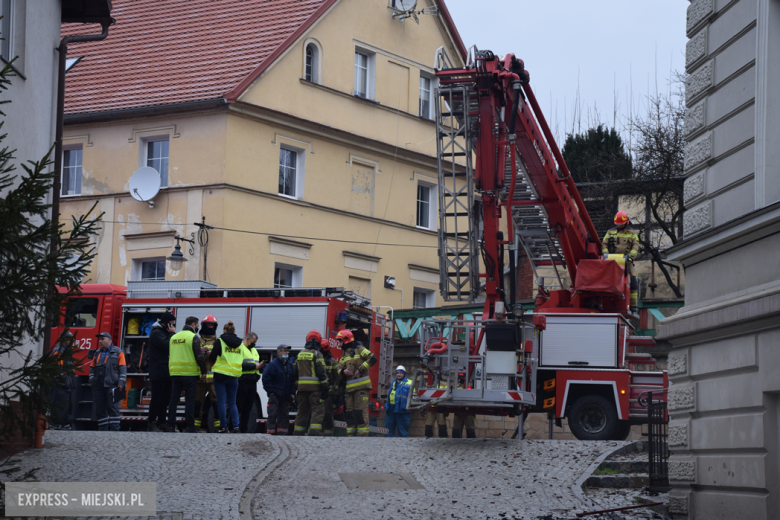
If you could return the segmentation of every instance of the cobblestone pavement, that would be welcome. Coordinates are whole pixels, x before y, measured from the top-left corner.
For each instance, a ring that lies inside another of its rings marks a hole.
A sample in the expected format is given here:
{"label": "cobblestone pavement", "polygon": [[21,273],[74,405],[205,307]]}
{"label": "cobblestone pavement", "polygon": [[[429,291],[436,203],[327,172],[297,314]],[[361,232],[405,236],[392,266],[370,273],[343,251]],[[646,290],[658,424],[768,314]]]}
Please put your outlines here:
{"label": "cobblestone pavement", "polygon": [[[496,519],[552,520],[573,518],[575,513],[588,509],[575,497],[571,487],[599,456],[627,443],[617,442],[547,441],[516,441],[493,439],[423,439],[270,437],[265,435],[243,435],[82,432],[48,431],[44,450],[29,450],[14,457],[25,470],[39,466],[38,481],[157,481],[157,511],[183,514],[173,516],[184,520],[247,519],[345,519],[359,516],[374,519]],[[367,490],[347,488],[339,473],[405,474],[408,481],[421,483],[420,489]]]}
{"label": "cobblestone pavement", "polygon": [[[602,489],[592,488],[585,491],[585,496],[589,499],[593,501],[602,509],[620,508],[620,507],[637,505],[641,503],[662,503],[668,506],[668,493],[663,493],[656,495],[651,495],[644,491],[639,489]],[[626,510],[618,513],[619,517],[625,520],[659,520],[664,517],[657,512],[649,508],[639,508],[641,509]],[[609,518],[605,515],[597,515],[590,517],[594,520],[605,520]]]}

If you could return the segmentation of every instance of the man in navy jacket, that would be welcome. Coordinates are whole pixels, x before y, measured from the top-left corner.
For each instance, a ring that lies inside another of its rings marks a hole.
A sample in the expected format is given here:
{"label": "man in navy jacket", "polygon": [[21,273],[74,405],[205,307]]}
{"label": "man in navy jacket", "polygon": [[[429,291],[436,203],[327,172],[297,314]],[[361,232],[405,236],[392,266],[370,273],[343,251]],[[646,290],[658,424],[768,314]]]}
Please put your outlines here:
{"label": "man in navy jacket", "polygon": [[289,346],[282,344],[277,347],[277,357],[264,370],[262,374],[263,387],[268,397],[267,433],[274,435],[287,435],[289,430],[289,411],[291,401],[294,397],[294,379],[293,375],[294,365],[289,359]]}

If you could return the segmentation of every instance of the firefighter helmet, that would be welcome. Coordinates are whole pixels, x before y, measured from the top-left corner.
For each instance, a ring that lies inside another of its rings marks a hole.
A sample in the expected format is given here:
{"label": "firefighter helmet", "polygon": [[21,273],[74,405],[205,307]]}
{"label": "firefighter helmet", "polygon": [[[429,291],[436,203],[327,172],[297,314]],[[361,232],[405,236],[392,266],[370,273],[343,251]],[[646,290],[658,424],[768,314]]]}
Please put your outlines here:
{"label": "firefighter helmet", "polygon": [[214,315],[208,314],[210,315],[205,316],[203,320],[202,319],[202,323],[213,323],[217,324],[218,322]]}
{"label": "firefighter helmet", "polygon": [[342,341],[343,344],[347,344],[353,342],[354,340],[354,336],[352,332],[348,330],[343,330],[338,333],[336,339]]}
{"label": "firefighter helmet", "polygon": [[306,341],[307,343],[312,340],[316,340],[317,342],[321,342],[322,338],[321,339],[321,335],[317,330],[313,330],[308,333],[306,337]]}
{"label": "firefighter helmet", "polygon": [[396,374],[398,372],[404,372],[402,373],[406,374],[406,370],[404,366],[403,365],[399,365],[396,370]]}
{"label": "firefighter helmet", "polygon": [[623,211],[619,211],[615,216],[614,219],[614,223],[617,225],[622,225],[628,223],[629,219],[628,215]]}
{"label": "firefighter helmet", "polygon": [[328,340],[327,339],[323,339],[322,341],[321,339],[321,350],[324,352],[328,352],[330,349],[330,345]]}

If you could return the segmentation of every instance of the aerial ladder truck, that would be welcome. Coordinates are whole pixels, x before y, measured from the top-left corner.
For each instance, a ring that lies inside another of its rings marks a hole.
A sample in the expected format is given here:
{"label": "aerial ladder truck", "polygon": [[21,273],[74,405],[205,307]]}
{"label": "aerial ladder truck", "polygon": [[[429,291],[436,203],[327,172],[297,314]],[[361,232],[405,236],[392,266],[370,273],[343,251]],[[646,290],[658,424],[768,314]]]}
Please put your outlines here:
{"label": "aerial ladder truck", "polygon": [[[426,320],[421,328],[421,366],[415,371],[413,408],[434,407],[456,413],[522,416],[530,412],[544,412],[558,423],[566,416],[572,433],[581,440],[626,439],[632,425],[647,422],[647,410],[642,404],[644,394],[663,391],[667,385],[666,372],[638,369],[655,363],[651,355],[637,350],[654,344],[651,338],[634,336],[630,303],[631,279],[622,258],[601,257],[601,241],[537,102],[523,61],[511,53],[501,59],[489,51],[471,48],[466,68],[455,68],[443,48],[436,52],[436,126],[439,191],[439,224],[440,290],[445,301],[477,301],[484,296],[484,310],[478,319]],[[560,285],[548,288],[539,282],[535,311],[525,314],[517,301],[515,286],[515,249],[521,247],[535,272],[545,269],[554,271]],[[508,251],[508,271],[503,263]],[[561,274],[564,269],[570,285]]]}

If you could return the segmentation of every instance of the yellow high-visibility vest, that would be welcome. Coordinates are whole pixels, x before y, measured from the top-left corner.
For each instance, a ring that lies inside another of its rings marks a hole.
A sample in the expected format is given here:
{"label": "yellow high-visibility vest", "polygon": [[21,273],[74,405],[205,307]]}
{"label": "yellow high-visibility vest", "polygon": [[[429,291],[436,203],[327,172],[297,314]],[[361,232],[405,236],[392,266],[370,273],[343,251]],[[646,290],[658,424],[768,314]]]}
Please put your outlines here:
{"label": "yellow high-visibility vest", "polygon": [[217,359],[213,367],[213,371],[227,376],[239,378],[242,373],[242,364],[244,357],[244,355],[241,349],[242,344],[235,348],[231,348],[223,341],[219,339],[222,345],[222,353]]}
{"label": "yellow high-visibility vest", "polygon": [[[241,346],[244,360],[251,359],[256,363],[259,362],[259,354],[257,349],[248,347],[242,343]],[[241,374],[255,374],[259,375],[260,371],[256,369],[252,370],[244,370]]]}
{"label": "yellow high-visibility vest", "polygon": [[199,376],[201,372],[194,355],[193,350],[193,339],[195,336],[194,332],[188,330],[184,330],[174,335],[170,340],[169,370],[170,376]]}

